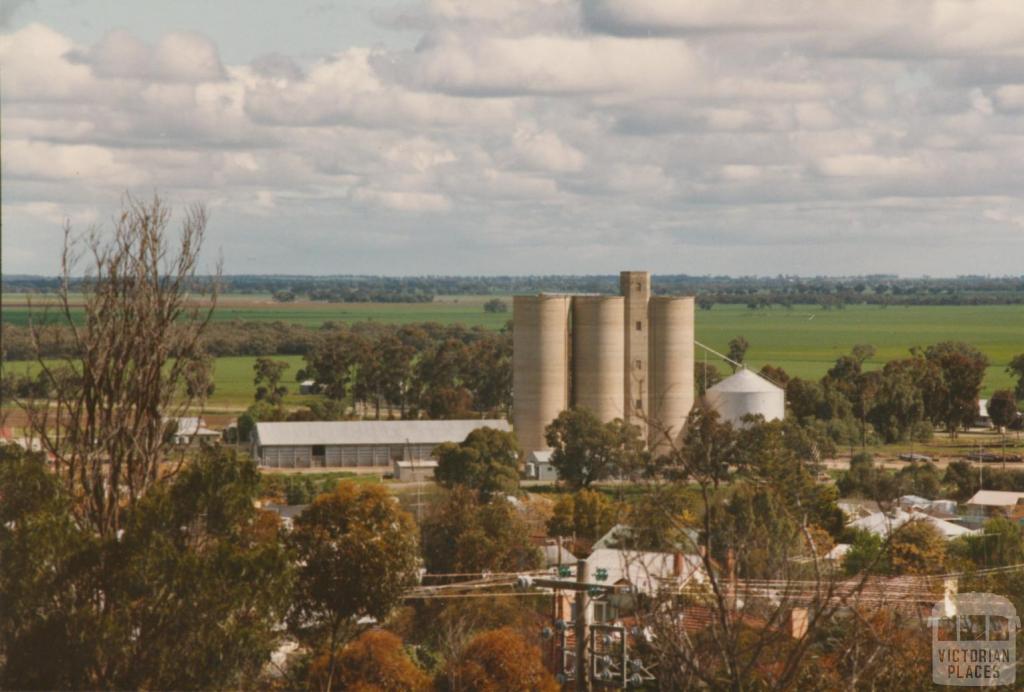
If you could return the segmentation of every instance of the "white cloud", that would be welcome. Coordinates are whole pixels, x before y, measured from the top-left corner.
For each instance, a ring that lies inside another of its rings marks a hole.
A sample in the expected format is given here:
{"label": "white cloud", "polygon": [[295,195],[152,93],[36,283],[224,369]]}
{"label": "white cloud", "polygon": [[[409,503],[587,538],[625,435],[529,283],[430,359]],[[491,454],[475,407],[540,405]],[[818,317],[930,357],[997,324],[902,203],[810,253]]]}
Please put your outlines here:
{"label": "white cloud", "polygon": [[[626,262],[662,271],[713,272],[923,271],[938,273],[1019,271],[1024,185],[1024,24],[1019,0],[906,0],[902,2],[687,0],[430,0],[377,17],[414,37],[414,47],[341,45],[330,55],[310,55],[304,47],[224,65],[219,57],[226,40],[213,26],[198,27],[209,35],[174,30],[148,40],[104,25],[93,43],[82,43],[38,22],[0,35],[3,98],[4,270],[37,271],[51,248],[31,240],[53,230],[62,215],[105,219],[125,190],[148,194],[155,188],[175,202],[209,200],[230,271],[435,272],[613,271]],[[238,31],[251,30],[258,18],[239,17]],[[855,262],[848,249],[857,241],[867,252]]]}
{"label": "white cloud", "polygon": [[106,34],[101,41],[86,51],[74,50],[67,54],[71,62],[89,66],[97,77],[107,79],[112,78],[192,83],[222,80],[225,76],[225,71],[221,63],[216,46],[210,39],[200,34],[191,32],[172,32],[163,36],[155,47],[151,47],[125,30],[115,30]]}

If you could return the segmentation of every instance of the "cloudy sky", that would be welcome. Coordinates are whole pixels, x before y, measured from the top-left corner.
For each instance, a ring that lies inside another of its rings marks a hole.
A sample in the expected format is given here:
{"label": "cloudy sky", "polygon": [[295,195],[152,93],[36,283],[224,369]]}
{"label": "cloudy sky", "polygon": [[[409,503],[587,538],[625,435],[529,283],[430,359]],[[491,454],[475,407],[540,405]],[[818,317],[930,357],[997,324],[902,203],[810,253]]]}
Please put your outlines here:
{"label": "cloudy sky", "polygon": [[422,3],[358,0],[332,2],[4,0],[0,12],[2,84],[3,271],[53,274],[63,218],[80,229],[108,220],[124,192],[162,194],[176,205],[203,200],[212,212],[208,249],[223,254],[226,273],[388,274],[609,273],[627,267],[688,274],[1024,274],[1024,0],[435,0]]}

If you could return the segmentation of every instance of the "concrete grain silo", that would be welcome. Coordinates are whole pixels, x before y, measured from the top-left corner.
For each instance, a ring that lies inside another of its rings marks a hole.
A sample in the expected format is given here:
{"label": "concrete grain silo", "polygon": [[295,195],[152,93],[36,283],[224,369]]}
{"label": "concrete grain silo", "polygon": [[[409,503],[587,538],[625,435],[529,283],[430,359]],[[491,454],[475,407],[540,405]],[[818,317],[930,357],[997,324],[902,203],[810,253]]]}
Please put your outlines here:
{"label": "concrete grain silo", "polygon": [[514,319],[513,340],[513,425],[521,447],[527,452],[548,448],[544,438],[544,428],[569,405],[569,320],[571,300],[569,296],[541,294],[537,296],[516,296],[513,300]]}
{"label": "concrete grain silo", "polygon": [[690,297],[654,296],[649,301],[649,354],[648,442],[654,452],[666,452],[669,447],[666,432],[675,441],[679,440],[694,402],[694,299]]}
{"label": "concrete grain silo", "polygon": [[747,369],[743,368],[709,389],[704,396],[705,402],[709,407],[718,412],[721,420],[736,425],[741,425],[743,416],[750,414],[763,416],[766,421],[783,419],[785,414],[785,391],[762,377]]}
{"label": "concrete grain silo", "polygon": [[623,416],[624,390],[624,298],[612,296],[574,296],[572,310],[573,406],[590,409],[603,423]]}

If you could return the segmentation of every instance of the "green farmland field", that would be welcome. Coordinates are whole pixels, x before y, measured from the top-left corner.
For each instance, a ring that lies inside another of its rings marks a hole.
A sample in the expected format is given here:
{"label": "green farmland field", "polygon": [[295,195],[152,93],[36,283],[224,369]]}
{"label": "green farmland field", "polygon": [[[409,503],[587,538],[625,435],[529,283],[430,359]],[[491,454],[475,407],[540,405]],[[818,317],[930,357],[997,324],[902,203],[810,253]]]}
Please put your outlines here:
{"label": "green farmland field", "polygon": [[[962,340],[979,348],[992,361],[985,380],[984,394],[1013,385],[1004,368],[1014,354],[1024,353],[1024,306],[917,306],[885,308],[861,305],[839,310],[824,310],[816,306],[754,310],[738,305],[716,305],[710,310],[696,312],[697,340],[718,351],[726,352],[729,339],[742,334],[750,343],[746,361],[754,368],[767,363],[782,367],[793,376],[820,378],[837,358],[858,343],[872,344],[878,352],[868,365],[878,367],[887,360],[906,356],[911,347],[928,345],[945,340]],[[317,327],[327,321],[348,322],[372,320],[393,324],[430,321],[478,325],[497,330],[511,317],[511,313],[484,313],[482,305],[490,296],[446,296],[424,304],[273,303],[264,296],[224,296],[215,319],[281,321]],[[216,389],[211,406],[243,406],[252,399],[252,357],[219,358],[216,367]],[[4,297],[3,320],[21,324],[28,318],[23,296],[15,294]],[[294,372],[302,365],[301,357],[280,357],[293,365],[285,377],[294,392]],[[724,365],[711,355],[708,360],[722,369]],[[301,398],[289,396],[289,403],[296,403]],[[697,348],[698,362],[704,353]]]}
{"label": "green farmland field", "polygon": [[[430,303],[331,303],[306,301],[291,303],[276,303],[265,296],[251,295],[242,296],[233,294],[222,297],[212,319],[218,322],[237,320],[271,322],[278,321],[312,327],[319,327],[326,322],[349,323],[370,320],[388,324],[402,324],[416,322],[460,323],[469,326],[482,326],[489,329],[499,330],[511,317],[511,299],[507,300],[510,311],[506,313],[488,313],[483,310],[483,304],[494,296],[440,296]],[[3,322],[24,326],[29,320],[29,309],[24,295],[13,294],[3,298]],[[46,303],[46,296],[34,297],[34,312],[40,314]],[[81,311],[75,310],[75,317],[80,319]]]}

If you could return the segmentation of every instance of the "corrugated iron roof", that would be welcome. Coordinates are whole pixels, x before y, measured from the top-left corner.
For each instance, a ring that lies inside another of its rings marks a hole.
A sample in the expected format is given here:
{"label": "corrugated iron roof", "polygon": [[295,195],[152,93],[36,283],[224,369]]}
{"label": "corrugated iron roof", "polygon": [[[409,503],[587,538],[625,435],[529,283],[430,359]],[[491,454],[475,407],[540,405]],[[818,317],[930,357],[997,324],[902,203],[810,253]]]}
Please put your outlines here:
{"label": "corrugated iron roof", "polygon": [[473,430],[484,427],[489,427],[504,431],[512,431],[508,421],[497,419],[467,420],[360,421],[300,422],[261,422],[256,424],[256,440],[258,445],[267,446],[349,445],[436,444],[449,441],[460,442]]}
{"label": "corrugated iron roof", "polygon": [[999,491],[991,490],[980,490],[966,503],[972,505],[995,506],[1000,507],[1011,506],[1024,501],[1024,492]]}

